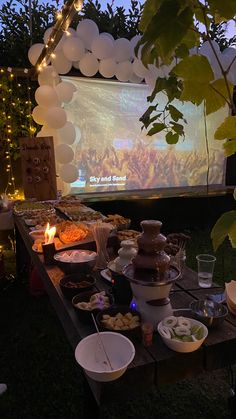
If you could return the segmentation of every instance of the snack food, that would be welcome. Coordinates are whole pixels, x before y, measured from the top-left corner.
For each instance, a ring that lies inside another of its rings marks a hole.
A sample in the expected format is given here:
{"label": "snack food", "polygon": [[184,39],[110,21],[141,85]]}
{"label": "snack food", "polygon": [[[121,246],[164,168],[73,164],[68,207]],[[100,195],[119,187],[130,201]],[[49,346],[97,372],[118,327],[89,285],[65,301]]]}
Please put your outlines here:
{"label": "snack food", "polygon": [[105,291],[101,291],[100,293],[96,293],[91,296],[89,301],[87,302],[80,302],[74,305],[77,307],[82,310],[91,311],[97,309],[101,310],[106,308],[110,307],[109,297],[106,295]]}
{"label": "snack food", "polygon": [[117,236],[120,241],[134,239],[136,241],[137,238],[141,233],[137,231],[133,230],[122,230],[117,232]]}
{"label": "snack food", "polygon": [[83,224],[76,224],[75,222],[67,221],[63,221],[57,225],[57,230],[59,237],[62,242],[66,244],[71,243],[78,241],[84,240],[87,236],[89,232],[89,229]]}
{"label": "snack food", "polygon": [[181,316],[177,317],[171,316],[164,319],[160,324],[158,329],[160,334],[165,338],[175,340],[186,342],[194,342],[200,340],[204,337],[204,330],[203,326],[197,325],[192,325],[190,319]]}
{"label": "snack food", "polygon": [[[44,242],[44,239],[36,239],[33,244],[32,248],[35,252],[42,253],[43,251],[42,246]],[[54,237],[54,242],[56,250],[60,250],[63,246],[63,244],[58,237]]]}
{"label": "snack food", "polygon": [[133,329],[139,326],[140,326],[140,320],[138,316],[128,312],[124,315],[119,312],[115,316],[111,316],[105,313],[102,317],[101,323],[108,329],[113,330],[128,330]]}
{"label": "snack food", "polygon": [[126,225],[130,224],[130,219],[124,217],[118,214],[112,214],[114,215],[109,214],[103,221],[107,223],[110,223],[115,225],[116,226],[122,225]]}

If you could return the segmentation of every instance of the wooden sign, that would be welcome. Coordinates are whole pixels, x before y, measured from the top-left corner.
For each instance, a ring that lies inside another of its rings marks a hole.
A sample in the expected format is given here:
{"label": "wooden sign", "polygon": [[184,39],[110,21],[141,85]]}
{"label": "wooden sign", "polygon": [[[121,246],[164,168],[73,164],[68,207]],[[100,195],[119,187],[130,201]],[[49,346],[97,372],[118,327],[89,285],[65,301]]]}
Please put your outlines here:
{"label": "wooden sign", "polygon": [[53,200],[57,198],[56,172],[54,150],[53,137],[38,137],[34,138],[19,138],[21,159],[22,175],[23,181],[24,193],[26,198],[35,198],[40,201],[49,200]]}

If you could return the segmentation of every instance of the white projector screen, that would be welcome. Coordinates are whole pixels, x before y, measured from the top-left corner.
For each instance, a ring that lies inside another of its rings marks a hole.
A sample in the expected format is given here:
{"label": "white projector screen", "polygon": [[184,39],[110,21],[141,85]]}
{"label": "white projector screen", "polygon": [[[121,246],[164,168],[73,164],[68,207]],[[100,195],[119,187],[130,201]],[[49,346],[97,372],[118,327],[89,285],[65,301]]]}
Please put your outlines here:
{"label": "white projector screen", "polygon": [[[146,135],[146,131],[141,129],[142,125],[139,119],[148,106],[147,97],[150,93],[149,87],[145,85],[122,83],[104,80],[72,77],[63,77],[63,80],[72,82],[76,86],[77,90],[71,103],[65,104],[68,120],[75,124],[81,131],[81,138],[75,141],[73,147],[75,155],[73,164],[78,167],[79,175],[78,179],[67,188],[67,192],[88,194],[105,192],[153,190],[160,191],[162,196],[171,195],[170,191],[181,190],[192,194],[193,187],[206,186],[208,181],[209,188],[214,187],[219,188],[224,186],[225,159],[221,142],[214,141],[214,131],[219,124],[227,115],[227,108],[223,109],[207,117],[207,130],[209,150],[209,172],[207,150],[204,128],[203,106],[196,107],[190,103],[183,104],[179,102],[175,104],[183,113],[188,122],[185,128],[185,138],[175,145],[168,145],[165,140],[163,131],[151,137]],[[164,96],[161,97],[160,109],[164,102]]]}

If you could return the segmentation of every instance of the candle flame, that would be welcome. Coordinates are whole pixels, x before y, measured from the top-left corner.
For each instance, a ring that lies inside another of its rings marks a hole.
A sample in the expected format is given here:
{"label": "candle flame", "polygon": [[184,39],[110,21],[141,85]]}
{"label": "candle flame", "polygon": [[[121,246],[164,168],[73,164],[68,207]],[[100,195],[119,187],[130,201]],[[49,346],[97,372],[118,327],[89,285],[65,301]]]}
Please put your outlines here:
{"label": "candle flame", "polygon": [[50,224],[48,222],[47,224],[44,235],[45,240],[45,244],[48,244],[53,243],[54,237],[56,232],[56,228],[55,226],[50,228]]}

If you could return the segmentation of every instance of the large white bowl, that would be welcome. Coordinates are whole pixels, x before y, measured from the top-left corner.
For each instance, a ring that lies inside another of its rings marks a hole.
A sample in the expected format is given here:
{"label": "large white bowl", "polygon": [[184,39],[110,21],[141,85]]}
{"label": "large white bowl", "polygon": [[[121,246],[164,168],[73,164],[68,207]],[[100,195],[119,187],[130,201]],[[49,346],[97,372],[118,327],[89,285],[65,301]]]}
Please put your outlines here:
{"label": "large white bowl", "polygon": [[90,378],[96,381],[104,382],[113,381],[122,376],[133,359],[135,354],[135,349],[133,343],[126,337],[121,334],[113,332],[101,332],[100,336],[113,369],[110,368],[103,350],[97,333],[88,336],[80,341],[75,350],[75,356],[76,360]]}
{"label": "large white bowl", "polygon": [[208,334],[208,330],[206,326],[202,323],[194,319],[192,319],[188,318],[188,319],[191,323],[191,325],[197,325],[201,326],[204,330],[204,337],[201,339],[193,342],[189,342],[179,341],[169,338],[163,337],[160,332],[160,327],[161,329],[162,322],[159,323],[157,329],[164,343],[171,349],[177,352],[185,353],[192,352],[198,349],[202,344],[206,338]]}

